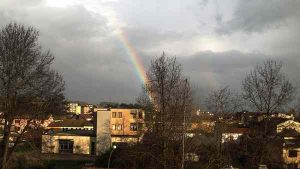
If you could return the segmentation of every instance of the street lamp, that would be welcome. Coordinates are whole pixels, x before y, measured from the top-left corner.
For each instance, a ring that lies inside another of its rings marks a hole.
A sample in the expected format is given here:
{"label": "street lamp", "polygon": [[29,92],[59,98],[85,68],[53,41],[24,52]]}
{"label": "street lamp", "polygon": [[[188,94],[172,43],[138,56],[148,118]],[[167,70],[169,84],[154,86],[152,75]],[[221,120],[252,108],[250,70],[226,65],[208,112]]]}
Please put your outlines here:
{"label": "street lamp", "polygon": [[110,155],[108,161],[108,169],[110,169],[110,162],[112,154],[115,148],[116,150],[117,146],[115,144],[114,146],[113,144],[112,149],[110,153]]}

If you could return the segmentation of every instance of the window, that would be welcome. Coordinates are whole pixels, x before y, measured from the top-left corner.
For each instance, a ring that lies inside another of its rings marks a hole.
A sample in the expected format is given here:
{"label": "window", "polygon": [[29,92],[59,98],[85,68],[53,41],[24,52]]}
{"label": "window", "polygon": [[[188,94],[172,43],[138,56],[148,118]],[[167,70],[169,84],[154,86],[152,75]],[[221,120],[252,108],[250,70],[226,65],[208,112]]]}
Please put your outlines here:
{"label": "window", "polygon": [[132,117],[135,118],[137,117],[136,113],[131,113]]}
{"label": "window", "polygon": [[120,124],[115,127],[117,127],[117,131],[118,129],[119,131],[123,129],[123,125]]}
{"label": "window", "polygon": [[122,118],[122,112],[118,112],[118,118]]}
{"label": "window", "polygon": [[138,112],[138,116],[139,118],[143,118],[143,112],[139,111],[141,112]]}
{"label": "window", "polygon": [[130,126],[130,130],[133,131],[137,131],[137,124],[135,123],[131,123]]}
{"label": "window", "polygon": [[73,151],[74,141],[72,140],[59,140],[59,153],[73,153]]}
{"label": "window", "polygon": [[117,118],[117,112],[112,112],[112,118]]}
{"label": "window", "polygon": [[123,129],[123,125],[119,124],[112,124],[112,130],[116,130],[119,131]]}
{"label": "window", "polygon": [[112,130],[116,130],[116,125],[114,124],[112,124]]}
{"label": "window", "polygon": [[136,118],[137,116],[137,114],[135,110],[131,110],[130,114],[131,114],[133,118]]}
{"label": "window", "polygon": [[288,152],[288,156],[291,157],[297,157],[297,153],[299,153],[295,150],[289,150]]}

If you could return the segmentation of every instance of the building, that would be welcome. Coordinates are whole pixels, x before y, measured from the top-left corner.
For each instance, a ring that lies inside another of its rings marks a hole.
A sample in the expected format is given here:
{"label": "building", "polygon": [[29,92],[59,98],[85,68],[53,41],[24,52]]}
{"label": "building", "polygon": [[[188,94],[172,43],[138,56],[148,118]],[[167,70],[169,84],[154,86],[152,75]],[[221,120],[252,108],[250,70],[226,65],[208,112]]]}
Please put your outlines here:
{"label": "building", "polygon": [[110,122],[111,118],[111,113],[109,109],[98,109],[96,113],[95,111],[94,117],[95,121],[94,125],[94,129],[96,136],[96,155],[99,155],[103,153],[108,149],[110,148],[112,144],[111,143]]}
{"label": "building", "polygon": [[77,114],[81,114],[81,107],[80,103],[76,102],[69,102],[67,106],[67,112]]}
{"label": "building", "polygon": [[294,129],[283,129],[279,134],[282,136],[283,140],[282,152],[282,156],[283,160],[286,165],[287,168],[292,169],[300,168],[300,133]]}
{"label": "building", "polygon": [[95,106],[92,104],[85,103],[85,102],[76,101],[74,102],[69,102],[67,106],[67,112],[75,114],[90,114],[94,112]]}
{"label": "building", "polygon": [[139,109],[113,109],[101,108],[103,109],[98,108],[94,116],[95,123],[94,124],[94,128],[96,135],[96,143],[97,143],[96,147],[97,153],[105,152],[110,146],[114,144],[131,143],[136,143],[142,138],[144,129],[145,129],[144,124],[144,117],[145,115],[143,110]]}
{"label": "building", "polygon": [[50,130],[42,135],[42,153],[49,153],[70,154],[75,154],[94,155],[95,153],[95,147],[96,145],[94,132],[89,130],[76,130],[60,131],[56,131]]}
{"label": "building", "polygon": [[143,110],[139,109],[110,109],[110,122],[111,138],[111,142],[114,143],[121,143],[138,142],[141,138],[143,134],[144,126],[144,117],[145,115]]}
{"label": "building", "polygon": [[298,132],[300,133],[300,123],[296,121],[292,120],[288,120],[284,122],[277,125],[277,133],[279,133],[283,131],[285,129],[294,129]]}
{"label": "building", "polygon": [[94,112],[95,106],[92,104],[84,104],[83,106],[82,104],[82,109],[81,113],[84,114],[89,114]]}
{"label": "building", "polygon": [[246,134],[249,134],[250,133],[250,129],[248,128],[228,128],[223,131],[222,132],[221,139],[222,143],[234,141],[238,140],[240,137]]}
{"label": "building", "polygon": [[48,125],[45,132],[42,136],[42,153],[52,153],[75,154],[85,154],[90,155],[94,154],[99,155],[109,149],[113,144],[134,143],[138,142],[142,138],[143,134],[144,126],[144,111],[140,109],[97,109],[97,112],[94,113],[94,121],[89,121],[80,118],[76,119],[70,119],[55,121]]}
{"label": "building", "polygon": [[55,121],[51,123],[47,126],[45,131],[42,136],[42,153],[50,153],[71,154],[77,154],[94,155],[95,153],[96,142],[95,141],[95,133],[93,129],[93,123],[84,119],[64,119],[66,120]]}
{"label": "building", "polygon": [[89,121],[82,119],[64,119],[66,120],[55,121],[49,124],[46,128],[46,130],[61,131],[78,130],[90,130],[92,131],[94,127],[93,128],[93,123]]}

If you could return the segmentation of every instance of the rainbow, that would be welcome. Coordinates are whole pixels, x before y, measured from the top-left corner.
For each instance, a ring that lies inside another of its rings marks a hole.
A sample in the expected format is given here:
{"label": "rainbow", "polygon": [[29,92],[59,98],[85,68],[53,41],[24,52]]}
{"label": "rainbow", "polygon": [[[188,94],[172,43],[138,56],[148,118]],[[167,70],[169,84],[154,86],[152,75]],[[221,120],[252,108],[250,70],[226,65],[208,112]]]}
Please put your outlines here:
{"label": "rainbow", "polygon": [[128,39],[123,32],[119,28],[119,39],[124,46],[125,50],[129,57],[136,70],[138,78],[139,78],[143,85],[147,83],[147,77],[145,68],[139,56],[134,48],[130,43]]}
{"label": "rainbow", "polygon": [[110,22],[110,25],[115,31],[117,38],[126,51],[126,52],[130,59],[136,71],[138,77],[142,84],[146,84],[147,82],[147,77],[145,68],[137,52],[131,44],[127,37],[121,28],[121,26],[116,14],[114,11],[115,10],[108,10],[108,13],[107,18]]}

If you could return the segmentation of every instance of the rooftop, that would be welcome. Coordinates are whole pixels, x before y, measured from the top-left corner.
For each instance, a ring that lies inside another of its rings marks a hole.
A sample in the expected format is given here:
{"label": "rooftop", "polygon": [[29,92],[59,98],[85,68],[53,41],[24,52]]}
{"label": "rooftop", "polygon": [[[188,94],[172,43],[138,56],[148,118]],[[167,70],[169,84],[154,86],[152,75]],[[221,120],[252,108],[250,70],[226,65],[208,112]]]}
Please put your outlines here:
{"label": "rooftop", "polygon": [[83,119],[64,119],[66,120],[54,122],[50,123],[48,127],[80,127],[89,126],[93,126],[93,123],[90,122]]}
{"label": "rooftop", "polygon": [[58,131],[50,130],[46,132],[45,131],[44,135],[50,135],[65,136],[93,136],[95,135],[94,131],[88,130],[74,130],[62,131]]}

